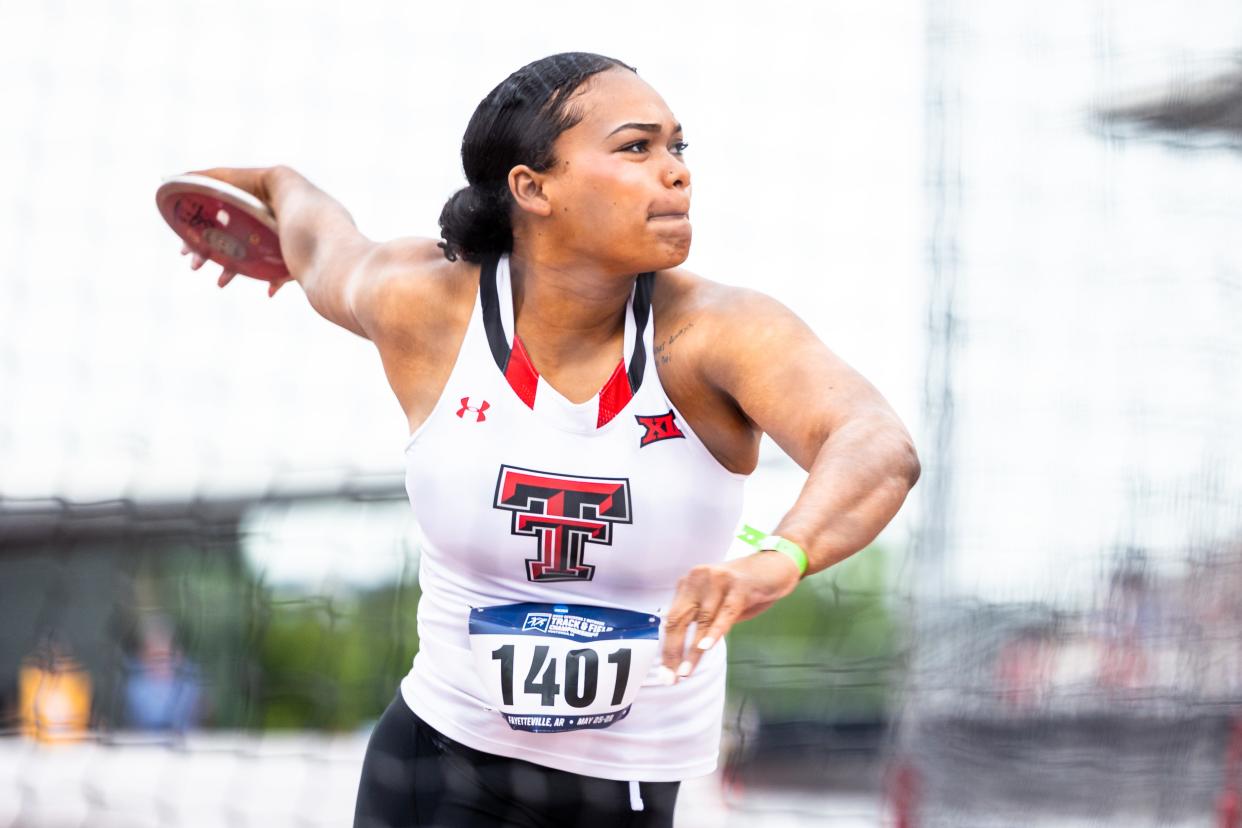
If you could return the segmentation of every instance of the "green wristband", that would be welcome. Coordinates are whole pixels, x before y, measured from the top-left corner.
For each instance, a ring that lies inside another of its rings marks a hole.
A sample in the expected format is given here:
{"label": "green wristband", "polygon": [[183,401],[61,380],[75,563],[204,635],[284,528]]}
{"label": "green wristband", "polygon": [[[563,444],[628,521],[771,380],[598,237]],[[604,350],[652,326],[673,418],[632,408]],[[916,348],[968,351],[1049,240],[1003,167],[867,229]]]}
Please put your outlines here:
{"label": "green wristband", "polygon": [[737,536],[739,540],[757,548],[758,551],[777,551],[787,556],[798,566],[801,576],[805,575],[808,568],[808,559],[804,550],[795,543],[785,538],[775,535],[770,535],[759,530],[744,524],[741,534]]}

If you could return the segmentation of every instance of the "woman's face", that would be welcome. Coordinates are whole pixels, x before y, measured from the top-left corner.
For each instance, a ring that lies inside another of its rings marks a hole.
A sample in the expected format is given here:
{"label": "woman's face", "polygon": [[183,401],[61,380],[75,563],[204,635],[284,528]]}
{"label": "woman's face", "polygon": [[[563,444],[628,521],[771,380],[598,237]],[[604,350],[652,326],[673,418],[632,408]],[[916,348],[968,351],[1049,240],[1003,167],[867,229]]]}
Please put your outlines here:
{"label": "woman's face", "polygon": [[675,267],[688,256],[692,233],[689,217],[691,189],[689,171],[682,158],[683,136],[679,125],[664,100],[632,71],[617,68],[591,76],[575,93],[569,105],[578,107],[583,120],[557,137],[553,149],[556,164],[542,176],[543,192],[551,209],[535,231],[552,234],[557,245],[573,258],[589,258],[616,272],[634,273]]}

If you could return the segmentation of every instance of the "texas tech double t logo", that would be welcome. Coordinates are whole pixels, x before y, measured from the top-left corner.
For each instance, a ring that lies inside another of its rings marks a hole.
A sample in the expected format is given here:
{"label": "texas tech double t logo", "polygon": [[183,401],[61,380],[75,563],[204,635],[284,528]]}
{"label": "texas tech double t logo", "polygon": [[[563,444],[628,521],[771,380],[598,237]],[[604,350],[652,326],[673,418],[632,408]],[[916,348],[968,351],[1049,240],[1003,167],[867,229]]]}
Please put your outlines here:
{"label": "texas tech double t logo", "polygon": [[589,478],[523,469],[502,465],[498,476],[494,507],[512,512],[512,534],[537,538],[539,556],[526,561],[528,579],[536,582],[592,580],[595,566],[583,562],[585,548],[588,543],[611,545],[612,525],[631,523],[631,509],[628,479]]}

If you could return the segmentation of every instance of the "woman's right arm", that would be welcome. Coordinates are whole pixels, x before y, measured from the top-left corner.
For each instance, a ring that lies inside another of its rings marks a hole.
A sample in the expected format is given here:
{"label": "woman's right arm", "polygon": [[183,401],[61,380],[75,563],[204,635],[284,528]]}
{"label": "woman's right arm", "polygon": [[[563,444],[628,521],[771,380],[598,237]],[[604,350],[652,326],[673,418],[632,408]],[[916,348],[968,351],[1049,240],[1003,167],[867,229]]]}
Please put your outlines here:
{"label": "woman's right arm", "polygon": [[[195,172],[217,178],[252,193],[271,208],[276,217],[282,255],[290,274],[302,287],[312,307],[326,319],[374,342],[382,335],[393,292],[417,291],[417,273],[445,261],[434,239],[403,238],[381,243],[368,239],[358,229],[349,213],[340,203],[287,165],[262,168],[214,168]],[[226,269],[218,281],[223,288],[235,275]],[[273,295],[282,283],[273,283],[268,293]]]}

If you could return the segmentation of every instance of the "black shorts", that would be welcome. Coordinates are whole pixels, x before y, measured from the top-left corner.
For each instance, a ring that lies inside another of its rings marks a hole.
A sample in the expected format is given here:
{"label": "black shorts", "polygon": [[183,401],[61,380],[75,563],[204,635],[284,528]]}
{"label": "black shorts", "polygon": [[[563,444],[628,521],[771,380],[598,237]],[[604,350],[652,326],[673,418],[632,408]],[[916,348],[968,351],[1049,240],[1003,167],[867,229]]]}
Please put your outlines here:
{"label": "black shorts", "polygon": [[465,828],[503,826],[518,828],[612,828],[671,828],[679,782],[642,782],[638,787],[643,810],[633,810],[631,783],[585,776],[471,749],[439,733],[416,716],[398,694],[375,726],[365,754],[355,811],[354,828]]}

